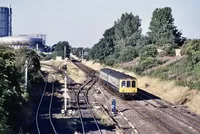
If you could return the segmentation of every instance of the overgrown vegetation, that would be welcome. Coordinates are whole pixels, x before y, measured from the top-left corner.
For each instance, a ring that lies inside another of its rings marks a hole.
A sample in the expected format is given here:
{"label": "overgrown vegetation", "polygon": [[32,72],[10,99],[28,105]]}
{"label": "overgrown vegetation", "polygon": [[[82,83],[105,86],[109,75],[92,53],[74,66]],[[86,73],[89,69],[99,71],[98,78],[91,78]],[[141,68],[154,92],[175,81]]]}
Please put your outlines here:
{"label": "overgrown vegetation", "polygon": [[45,60],[43,61],[54,59],[56,58],[56,54],[54,53],[48,54],[40,53],[40,56],[41,60]]}
{"label": "overgrown vegetation", "polygon": [[80,58],[89,59],[88,54],[90,50],[89,48],[85,48],[81,47],[75,48],[76,47],[72,48],[71,49],[71,53],[77,57]]}
{"label": "overgrown vegetation", "polygon": [[[0,133],[19,133],[21,129],[22,130],[26,131],[32,125],[31,122],[33,121],[32,116],[32,102],[36,101],[39,93],[41,92],[34,88],[31,87],[38,87],[37,85],[41,85],[43,81],[42,76],[40,72],[40,64],[38,54],[33,51],[26,48],[21,49],[19,50],[15,50],[2,45],[0,45],[0,117],[1,115],[0,122]],[[28,86],[27,90],[24,89],[24,85],[25,77],[24,79],[25,67],[24,69],[25,60],[29,61],[28,62]]]}
{"label": "overgrown vegetation", "polygon": [[[132,67],[128,67],[133,70],[138,74],[146,74],[146,71],[149,71],[149,75],[166,79],[173,79],[177,81],[177,83],[192,88],[200,89],[200,85],[197,83],[200,79],[200,40],[186,40],[186,39],[174,24],[174,19],[172,13],[172,9],[169,7],[165,7],[163,8],[157,8],[153,11],[151,21],[149,27],[149,32],[147,32],[147,35],[142,35],[141,23],[141,19],[138,15],[134,15],[131,13],[126,13],[122,14],[121,18],[116,21],[113,26],[105,31],[102,39],[92,47],[89,53],[88,57],[89,60],[93,60],[110,66],[129,61],[131,61],[137,57],[139,57],[139,65]],[[173,63],[159,68],[154,70],[153,68],[159,65],[164,64],[167,60],[164,58],[175,56],[175,48],[182,48],[181,53],[183,55],[187,55],[187,58],[184,58],[179,61]]]}
{"label": "overgrown vegetation", "polygon": [[186,57],[179,61],[172,64],[168,66],[163,67],[155,70],[150,73],[149,75],[154,77],[158,77],[164,80],[176,80],[176,81],[178,85],[187,86],[192,89],[200,89],[200,82],[199,84],[200,76],[200,63],[193,65],[192,61],[188,58],[190,57]]}
{"label": "overgrown vegetation", "polygon": [[[144,57],[140,55],[146,53],[139,50],[146,48],[144,51],[147,51],[146,57],[150,57],[147,62],[153,65],[149,65],[144,68],[154,67],[158,63],[162,63],[157,60],[152,58],[151,53],[155,59],[158,53],[155,54],[157,47],[158,48],[162,49],[162,54],[159,56],[174,56],[175,52],[174,47],[182,45],[185,39],[181,36],[182,34],[177,28],[174,24],[174,19],[172,15],[172,10],[168,6],[164,8],[158,8],[153,11],[152,18],[151,23],[150,21],[149,31],[146,36],[141,34],[142,31],[141,26],[141,19],[138,15],[134,15],[131,13],[126,13],[122,14],[121,18],[114,22],[114,26],[104,31],[103,38],[99,42],[92,47],[89,53],[89,59],[108,65],[113,65],[119,63],[130,61],[134,59],[139,56]],[[140,64],[146,63],[145,59],[141,59]],[[152,48],[155,50],[154,52],[148,52]],[[152,47],[144,47],[151,45]],[[150,54],[150,56],[147,55]],[[140,65],[138,66],[144,66]],[[151,63],[150,61],[151,58]]]}
{"label": "overgrown vegetation", "polygon": [[[53,52],[52,57],[61,56],[63,60],[64,57],[69,58],[70,57],[71,47],[67,41],[61,41],[56,44],[52,46],[52,48]],[[66,48],[65,55],[64,52],[64,48]]]}

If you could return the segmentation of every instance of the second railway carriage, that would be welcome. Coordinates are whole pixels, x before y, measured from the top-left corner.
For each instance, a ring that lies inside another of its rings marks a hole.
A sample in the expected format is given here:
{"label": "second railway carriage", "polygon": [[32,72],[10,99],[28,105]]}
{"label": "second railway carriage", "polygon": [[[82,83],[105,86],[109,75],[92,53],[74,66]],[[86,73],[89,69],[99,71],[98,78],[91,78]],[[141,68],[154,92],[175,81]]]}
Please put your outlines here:
{"label": "second railway carriage", "polygon": [[100,70],[100,74],[99,76],[102,80],[110,85],[118,94],[124,98],[130,98],[134,96],[137,92],[137,80],[136,78],[120,72],[107,68],[104,68]]}

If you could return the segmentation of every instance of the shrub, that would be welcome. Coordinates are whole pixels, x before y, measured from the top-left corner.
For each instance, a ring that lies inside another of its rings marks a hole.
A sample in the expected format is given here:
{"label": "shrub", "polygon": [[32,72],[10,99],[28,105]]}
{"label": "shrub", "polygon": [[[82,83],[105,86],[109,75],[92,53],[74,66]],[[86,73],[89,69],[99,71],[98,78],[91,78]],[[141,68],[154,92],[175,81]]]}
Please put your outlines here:
{"label": "shrub", "polygon": [[108,56],[105,60],[105,64],[109,66],[113,66],[116,62],[116,58],[115,60],[114,55],[112,55]]}
{"label": "shrub", "polygon": [[168,54],[164,51],[160,52],[158,55],[159,57],[163,57],[167,55]]}
{"label": "shrub", "polygon": [[147,57],[146,59],[140,62],[138,66],[134,68],[135,72],[139,74],[140,74],[144,71],[151,68],[156,66],[162,63],[157,59],[153,57]]}
{"label": "shrub", "polygon": [[53,57],[53,55],[51,54],[47,54],[44,58],[44,60],[51,60]]}
{"label": "shrub", "polygon": [[200,62],[194,65],[192,62],[193,61],[189,58],[188,57],[181,59],[181,60],[169,65],[152,71],[149,75],[154,77],[158,77],[164,80],[175,80],[177,84],[183,86],[187,86],[192,89],[200,89],[200,85],[199,81],[200,77]]}
{"label": "shrub", "polygon": [[157,53],[158,55],[157,49],[155,45],[148,45],[144,47],[143,47],[140,52],[140,58],[142,61],[146,59],[148,57],[156,57]]}
{"label": "shrub", "polygon": [[184,45],[181,51],[182,56],[183,54],[187,54],[190,58],[191,61],[192,59],[193,64],[195,64],[199,62],[200,60],[200,40],[190,40],[192,41],[188,41],[188,43]]}
{"label": "shrub", "polygon": [[132,60],[138,56],[138,53],[135,48],[131,46],[126,46],[128,47],[125,47],[124,51],[123,49],[120,55],[119,60],[121,62],[131,61]]}
{"label": "shrub", "polygon": [[166,44],[163,49],[165,51],[166,55],[164,56],[174,56],[175,55],[175,51],[174,46],[170,44]]}

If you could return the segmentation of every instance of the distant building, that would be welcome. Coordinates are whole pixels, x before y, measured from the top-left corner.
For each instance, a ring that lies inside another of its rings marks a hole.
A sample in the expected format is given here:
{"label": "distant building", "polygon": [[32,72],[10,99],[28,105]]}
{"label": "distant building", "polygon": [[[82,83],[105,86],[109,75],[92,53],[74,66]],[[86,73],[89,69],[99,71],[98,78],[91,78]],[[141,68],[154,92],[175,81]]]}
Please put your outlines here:
{"label": "distant building", "polygon": [[12,10],[11,6],[7,7],[1,7],[0,5],[0,44],[2,44],[6,45],[15,49],[18,49],[26,46],[32,49],[36,49],[39,51],[43,52],[47,52],[51,51],[51,48],[47,46],[46,45],[46,35],[44,34],[25,34],[17,36],[12,36]]}
{"label": "distant building", "polygon": [[2,44],[6,45],[15,49],[17,49],[27,46],[25,47],[29,47],[29,48],[37,50],[41,52],[48,51],[48,47],[44,44],[45,42],[44,38],[42,38],[38,36],[28,35],[22,35],[20,36],[13,36],[1,37],[0,40],[0,44]]}
{"label": "distant building", "polygon": [[0,37],[9,36],[13,35],[12,34],[12,10],[11,6],[9,7],[0,7]]}
{"label": "distant building", "polygon": [[31,38],[32,42],[32,45],[31,43],[30,48],[35,49],[37,49],[42,52],[44,51],[46,42],[46,35],[44,34],[21,34],[20,37],[27,37]]}

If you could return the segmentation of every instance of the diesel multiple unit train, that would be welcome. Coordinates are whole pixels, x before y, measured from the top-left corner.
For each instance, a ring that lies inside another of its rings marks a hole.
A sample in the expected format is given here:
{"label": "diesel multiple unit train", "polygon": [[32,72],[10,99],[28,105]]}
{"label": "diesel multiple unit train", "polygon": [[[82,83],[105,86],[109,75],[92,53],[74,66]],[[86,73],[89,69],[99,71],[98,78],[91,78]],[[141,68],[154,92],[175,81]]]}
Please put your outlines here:
{"label": "diesel multiple unit train", "polygon": [[123,98],[126,99],[132,98],[137,92],[137,80],[136,78],[120,72],[107,68],[104,68],[100,70],[100,72],[99,76],[102,81],[108,85]]}

